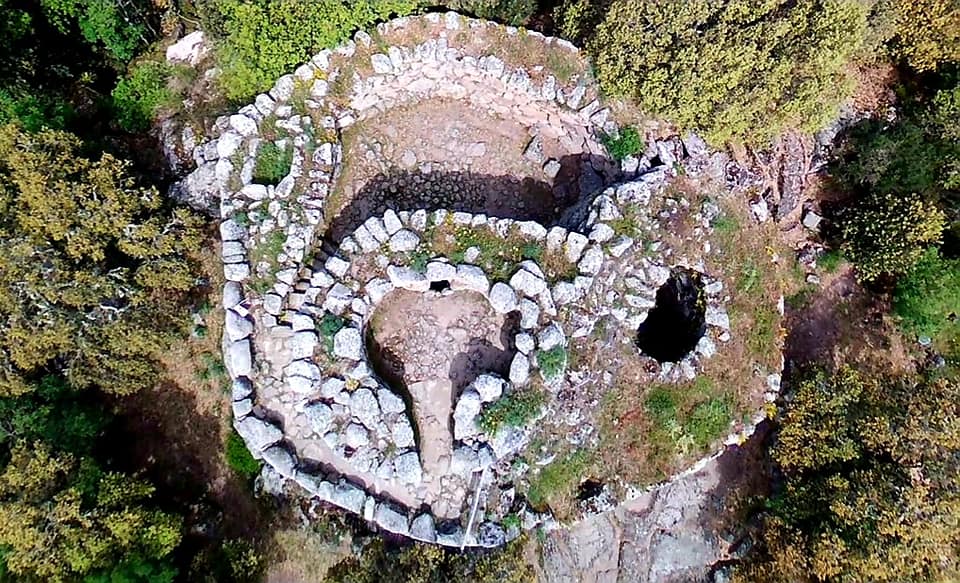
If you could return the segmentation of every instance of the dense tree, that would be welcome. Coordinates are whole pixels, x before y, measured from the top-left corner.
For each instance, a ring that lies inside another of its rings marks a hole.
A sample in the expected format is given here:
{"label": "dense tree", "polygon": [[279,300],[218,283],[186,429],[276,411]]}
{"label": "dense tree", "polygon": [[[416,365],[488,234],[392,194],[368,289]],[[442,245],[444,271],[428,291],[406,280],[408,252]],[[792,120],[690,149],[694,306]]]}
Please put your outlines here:
{"label": "dense tree", "polygon": [[130,393],[153,381],[155,352],[164,346],[183,319],[182,299],[197,283],[189,253],[199,248],[202,240],[199,219],[183,209],[166,211],[157,190],[138,186],[128,172],[128,164],[105,154],[95,162],[79,155],[80,142],[68,133],[48,131],[28,135],[15,126],[0,127],[0,357],[0,393],[17,394],[29,389],[28,380],[49,370],[61,370],[75,387],[95,385],[114,393]]}
{"label": "dense tree", "polygon": [[903,57],[909,65],[920,71],[936,69],[940,65],[944,63],[960,61],[960,5],[954,0],[889,0],[894,26],[894,36],[890,41],[895,55]]}
{"label": "dense tree", "polygon": [[210,0],[200,6],[207,30],[217,35],[216,49],[222,87],[229,99],[240,101],[248,99],[258,92],[269,89],[278,77],[287,73],[321,49],[333,46],[349,37],[354,31],[391,16],[408,13],[419,5],[418,0],[316,0],[309,2],[297,0]]}
{"label": "dense tree", "polygon": [[525,562],[523,552],[525,539],[520,538],[495,551],[484,553],[459,553],[433,546],[418,543],[400,548],[391,548],[381,540],[375,541],[366,547],[360,556],[347,558],[330,569],[323,583],[532,583],[535,579],[532,567]]}
{"label": "dense tree", "polygon": [[683,128],[700,130],[716,145],[731,139],[765,140],[789,125],[816,130],[835,115],[838,105],[851,89],[846,67],[860,48],[866,33],[866,12],[862,4],[854,0],[820,0],[807,2],[726,0],[722,2],[699,0],[679,4],[642,0],[578,0],[568,3],[561,16],[564,32],[584,39],[596,65],[600,82],[605,91],[634,99],[647,112],[672,121]]}
{"label": "dense tree", "polygon": [[764,518],[761,550],[737,574],[741,581],[827,582],[832,581],[948,581],[960,578],[960,487],[960,381],[930,378],[919,383],[903,379],[877,379],[847,368],[831,376],[820,374],[800,384],[785,416],[773,456],[786,476],[782,491],[771,502]]}
{"label": "dense tree", "polygon": [[0,547],[5,549],[3,561],[10,572],[28,580],[65,581],[104,572],[123,572],[133,562],[152,565],[161,571],[170,571],[161,565],[180,541],[180,518],[148,506],[149,500],[154,491],[152,486],[135,478],[114,472],[104,472],[89,458],[57,453],[44,444],[22,442],[13,447],[11,459],[0,476]]}

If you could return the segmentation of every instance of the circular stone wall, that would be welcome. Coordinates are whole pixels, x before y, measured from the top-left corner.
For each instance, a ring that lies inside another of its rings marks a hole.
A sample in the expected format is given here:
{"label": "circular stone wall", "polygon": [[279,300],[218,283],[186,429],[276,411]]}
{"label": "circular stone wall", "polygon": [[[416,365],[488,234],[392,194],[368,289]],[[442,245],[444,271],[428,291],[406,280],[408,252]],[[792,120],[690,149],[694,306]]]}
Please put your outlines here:
{"label": "circular stone wall", "polygon": [[[293,481],[315,498],[358,514],[387,531],[439,544],[495,546],[552,518],[531,511],[515,493],[515,485],[533,470],[518,460],[546,415],[558,415],[557,403],[579,377],[568,371],[567,342],[591,335],[598,313],[609,313],[634,335],[656,305],[657,291],[678,267],[695,271],[703,284],[704,333],[687,356],[658,370],[663,383],[691,379],[731,336],[721,283],[709,276],[703,262],[674,255],[669,247],[636,239],[639,233],[663,228],[648,207],[651,198],[672,180],[685,153],[706,148],[695,136],[651,143],[644,155],[615,164],[608,159],[596,136],[617,131],[586,72],[561,81],[545,64],[554,50],[564,59],[579,59],[577,50],[566,42],[449,13],[399,19],[377,27],[387,51],[365,34],[333,51],[323,51],[236,114],[217,121],[218,138],[196,150],[199,169],[185,181],[188,188],[207,183],[212,173],[220,201],[225,311],[224,359],[233,382],[235,426],[255,456],[264,460],[266,482]],[[441,101],[479,112],[476,122],[434,142],[431,119],[408,131],[394,114]],[[274,185],[254,181],[257,155],[270,148],[291,153],[290,172]],[[484,423],[486,415],[532,393],[544,397],[519,426]],[[501,55],[477,53],[466,37],[496,35],[486,46],[520,45],[522,55],[541,62],[510,63]],[[489,190],[499,155],[515,164],[519,185]],[[487,117],[505,125],[503,141],[478,139],[469,133]],[[750,425],[736,428],[728,442],[753,431]],[[521,205],[524,195],[550,197],[553,207],[534,197]],[[623,295],[610,289],[613,281],[624,284]],[[715,213],[704,207],[706,228]],[[617,178],[628,181],[603,189]]]}

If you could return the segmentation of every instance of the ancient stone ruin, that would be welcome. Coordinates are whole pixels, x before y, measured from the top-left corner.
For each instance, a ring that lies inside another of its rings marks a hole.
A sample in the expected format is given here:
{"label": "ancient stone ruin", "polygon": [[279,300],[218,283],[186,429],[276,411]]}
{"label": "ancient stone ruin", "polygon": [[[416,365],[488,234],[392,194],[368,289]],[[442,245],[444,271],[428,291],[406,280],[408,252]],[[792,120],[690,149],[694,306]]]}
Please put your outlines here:
{"label": "ancient stone ruin", "polygon": [[[264,482],[294,482],[313,497],[359,515],[385,531],[449,546],[497,546],[552,517],[519,508],[511,486],[526,469],[514,462],[536,432],[536,418],[522,427],[484,424],[484,412],[535,382],[556,390],[568,383],[566,347],[570,339],[590,335],[596,313],[609,313],[636,338],[636,348],[662,363],[658,377],[667,382],[693,378],[730,338],[722,284],[695,258],[682,257],[645,235],[663,228],[648,203],[672,180],[681,161],[696,153],[700,171],[709,171],[710,156],[696,135],[650,143],[643,155],[616,162],[608,158],[598,136],[618,132],[587,73],[562,80],[543,63],[513,64],[458,40],[462,30],[563,53],[565,59],[579,59],[577,49],[564,41],[449,13],[399,19],[379,26],[379,39],[403,39],[406,43],[384,46],[363,32],[336,50],[321,52],[235,114],[217,120],[217,136],[195,152],[198,168],[184,183],[190,194],[220,207],[226,319],[223,352],[233,384],[235,427],[255,456],[265,461]],[[452,121],[419,134],[403,125],[411,117],[446,112]],[[261,179],[260,160],[267,154],[289,158],[289,170],[275,180]],[[361,126],[380,137],[364,142],[349,132]],[[717,208],[706,205],[699,211],[706,231]],[[732,443],[753,431],[753,424],[739,428],[727,441]],[[627,290],[615,303],[608,289],[613,281]],[[470,133],[488,124],[491,137],[481,141]]]}

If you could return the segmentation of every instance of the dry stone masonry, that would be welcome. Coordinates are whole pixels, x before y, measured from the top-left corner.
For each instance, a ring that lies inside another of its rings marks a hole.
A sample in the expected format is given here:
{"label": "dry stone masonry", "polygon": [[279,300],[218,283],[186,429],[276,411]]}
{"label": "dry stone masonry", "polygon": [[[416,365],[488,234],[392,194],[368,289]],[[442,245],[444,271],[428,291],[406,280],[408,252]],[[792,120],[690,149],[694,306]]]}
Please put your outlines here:
{"label": "dry stone masonry", "polygon": [[[392,533],[449,546],[497,546],[519,534],[518,522],[502,520],[515,509],[512,485],[526,470],[513,462],[529,443],[536,423],[485,433],[479,422],[485,410],[531,383],[557,387],[568,381],[564,372],[542,370],[539,356],[589,334],[600,316],[610,315],[632,332],[640,329],[657,305],[658,292],[680,267],[696,274],[704,296],[703,335],[680,361],[663,365],[660,375],[665,382],[691,379],[730,337],[722,283],[712,278],[699,258],[674,256],[666,246],[652,245],[662,217],[650,214],[649,201],[675,177],[677,164],[689,154],[709,167],[707,148],[696,136],[653,142],[643,154],[616,165],[608,161],[597,136],[618,131],[588,79],[563,83],[543,66],[519,68],[492,55],[477,56],[451,46],[447,39],[461,29],[496,31],[512,38],[522,33],[574,57],[578,50],[564,41],[449,13],[399,19],[379,26],[380,34],[433,27],[434,37],[410,46],[376,47],[365,32],[335,50],[322,51],[235,114],[217,120],[217,138],[194,149],[198,169],[184,181],[191,198],[220,206],[226,320],[222,351],[231,379],[235,427],[255,456],[263,460],[265,483],[294,482],[315,498],[354,513]],[[558,160],[544,157],[541,137],[558,138],[605,161],[590,164],[580,203],[567,210],[557,226],[474,213],[416,208],[383,211],[335,240],[323,237],[332,217],[325,214],[346,156],[339,137],[343,129],[396,107],[438,97],[460,100],[491,115],[517,118],[533,135],[523,155],[539,164],[549,180],[561,172]],[[430,415],[429,407],[376,375],[368,346],[380,305],[401,291],[441,298],[453,294],[479,294],[495,315],[517,318],[508,371],[482,373],[456,394],[449,415],[448,451],[428,455],[416,421]],[[475,239],[537,251],[512,263],[484,264],[479,245],[456,253],[442,252],[444,242],[466,233]],[[255,182],[258,154],[269,148],[291,153],[290,171],[274,185]],[[498,512],[473,512],[493,487],[505,501]],[[523,529],[553,524],[551,517],[520,509]],[[700,211],[703,240],[718,209],[707,204]],[[732,444],[754,430],[751,424],[726,440]],[[630,236],[621,227],[628,216],[634,226]],[[649,240],[636,240],[637,233],[651,233]]]}

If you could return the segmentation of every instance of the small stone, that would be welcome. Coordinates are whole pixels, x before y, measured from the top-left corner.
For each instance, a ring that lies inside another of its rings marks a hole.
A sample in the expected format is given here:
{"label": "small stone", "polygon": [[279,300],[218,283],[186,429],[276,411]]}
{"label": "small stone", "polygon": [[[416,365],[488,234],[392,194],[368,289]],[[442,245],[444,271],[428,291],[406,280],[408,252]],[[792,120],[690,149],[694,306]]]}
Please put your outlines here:
{"label": "small stone", "polygon": [[419,514],[412,522],[410,529],[410,534],[411,538],[430,543],[436,542],[436,537],[435,520],[429,513]]}
{"label": "small stone", "polygon": [[318,344],[318,339],[316,333],[309,331],[302,331],[294,334],[288,341],[288,347],[294,359],[303,359],[312,358],[315,350]]}
{"label": "small stone", "polygon": [[516,334],[515,341],[515,346],[521,353],[529,355],[535,349],[535,341],[532,335],[525,333]]}
{"label": "small stone", "polygon": [[409,484],[419,484],[422,480],[422,469],[418,454],[415,452],[409,452],[397,457],[394,462],[395,472],[397,477],[402,483]]}
{"label": "small stone", "polygon": [[304,408],[304,414],[311,427],[318,435],[322,435],[329,431],[334,418],[333,412],[329,405],[322,403],[314,403]]}
{"label": "small stone", "polygon": [[553,301],[558,305],[561,306],[571,303],[579,299],[581,293],[573,283],[562,281],[556,284],[553,289],[552,294]]}
{"label": "small stone", "polygon": [[350,264],[351,263],[339,257],[330,256],[324,264],[325,269],[330,273],[339,278],[343,278],[349,270]]}
{"label": "small stone", "polygon": [[281,446],[273,446],[263,451],[262,455],[265,463],[273,468],[281,475],[287,478],[292,478],[295,474],[295,461],[291,453]]}
{"label": "small stone", "polygon": [[569,232],[564,247],[566,258],[570,263],[577,263],[580,259],[581,255],[586,247],[589,241],[587,237],[579,233],[573,232]]}
{"label": "small stone", "polygon": [[363,359],[362,343],[360,331],[356,328],[349,327],[345,327],[336,333],[333,343],[334,347],[334,353],[337,357],[357,361]]}
{"label": "small stone", "polygon": [[401,416],[393,425],[391,432],[391,437],[395,447],[400,448],[415,447],[415,435],[411,423],[405,416]]}
{"label": "small stone", "polygon": [[476,291],[485,295],[489,292],[490,286],[489,281],[481,268],[473,265],[462,264],[457,266],[454,278],[450,282],[452,290],[469,290]]}
{"label": "small stone", "polygon": [[426,277],[430,282],[445,281],[451,280],[456,274],[456,267],[447,263],[433,261],[428,263],[426,269]]}
{"label": "small stone", "polygon": [[230,126],[242,136],[251,136],[257,133],[257,126],[255,121],[244,115],[235,114],[230,116],[229,120]]}
{"label": "small stone", "polygon": [[562,346],[566,344],[566,339],[565,335],[560,327],[557,323],[553,323],[540,332],[537,339],[541,350],[546,351],[558,346]]}
{"label": "small stone", "polygon": [[392,284],[396,287],[418,292],[426,292],[429,288],[430,282],[424,275],[406,267],[391,265],[387,267],[387,274]]}
{"label": "small stone", "polygon": [[280,441],[283,437],[283,432],[276,426],[266,421],[253,417],[249,416],[241,420],[234,422],[234,426],[238,433],[244,440],[249,448],[256,452],[262,451],[271,445]]}
{"label": "small stone", "polygon": [[417,158],[414,152],[409,150],[405,150],[401,156],[401,166],[408,168],[413,168],[417,163]]}
{"label": "small stone", "polygon": [[524,355],[518,352],[514,357],[511,363],[509,371],[509,380],[516,385],[524,385],[529,379],[529,374],[530,368],[529,359]]}
{"label": "small stone", "polygon": [[485,374],[480,376],[473,382],[472,387],[476,390],[480,397],[481,401],[485,403],[494,401],[500,398],[504,388],[504,384],[503,380],[492,375]]}
{"label": "small stone", "polygon": [[469,447],[463,446],[454,449],[450,464],[450,472],[455,475],[467,477],[479,466],[479,457],[476,451]]}
{"label": "small stone", "polygon": [[367,388],[361,388],[356,390],[351,394],[350,407],[351,413],[367,427],[374,430],[382,419],[378,402],[372,391]]}
{"label": "small stone", "polygon": [[374,522],[386,531],[404,536],[408,534],[409,530],[408,521],[406,515],[398,511],[388,504],[382,502],[377,504],[374,516]]}
{"label": "small stone", "polygon": [[723,309],[713,305],[708,305],[705,314],[705,320],[706,324],[718,327],[724,330],[729,330],[730,327],[729,316]]}
{"label": "small stone", "polygon": [[389,248],[391,252],[396,253],[413,251],[419,246],[420,240],[418,236],[410,230],[404,229],[398,231],[389,238]]}
{"label": "small stone", "polygon": [[549,159],[543,166],[543,170],[546,177],[550,179],[554,179],[559,173],[561,169],[561,164],[557,160],[553,159]]}
{"label": "small stone", "polygon": [[615,235],[614,229],[605,223],[596,223],[594,226],[589,235],[590,241],[597,243],[604,243],[612,239]]}
{"label": "small stone", "polygon": [[234,282],[242,282],[250,276],[250,266],[246,263],[231,263],[231,264],[223,264],[224,276],[226,280]]}
{"label": "small stone", "polygon": [[367,428],[360,424],[352,423],[345,428],[343,440],[346,445],[354,449],[359,449],[367,446],[370,442]]}
{"label": "small stone", "polygon": [[387,209],[383,216],[384,226],[388,234],[392,235],[403,229],[403,224],[395,211],[391,209]]}
{"label": "small stone", "polygon": [[510,279],[510,286],[518,292],[528,297],[534,297],[547,289],[547,284],[545,280],[537,275],[525,269],[520,269]]}
{"label": "small stone", "polygon": [[464,261],[468,263],[475,263],[479,258],[481,254],[481,250],[477,246],[472,246],[467,248],[464,252]]}
{"label": "small stone", "polygon": [[389,292],[393,291],[394,286],[390,281],[379,278],[375,278],[366,283],[365,290],[370,299],[373,304],[378,304]]}
{"label": "small stone", "polygon": [[521,315],[521,328],[529,330],[536,327],[539,321],[540,311],[540,307],[534,302],[525,298],[519,302],[519,308]]}
{"label": "small stone", "polygon": [[530,140],[525,149],[523,155],[526,159],[538,165],[543,164],[544,160],[543,144],[542,139],[538,134]]}
{"label": "small stone", "polygon": [[230,343],[225,354],[225,365],[231,377],[233,378],[245,376],[249,376],[252,370],[252,362],[251,343],[247,338]]}
{"label": "small stone", "polygon": [[578,265],[579,272],[591,275],[596,275],[600,270],[602,266],[604,256],[600,247],[596,246],[592,246],[586,250]]}
{"label": "small stone", "polygon": [[513,311],[517,309],[517,297],[513,288],[501,282],[497,282],[492,286],[489,296],[489,300],[491,305],[497,313],[505,314]]}
{"label": "small stone", "polygon": [[388,55],[378,53],[371,56],[370,59],[375,73],[380,75],[387,74],[391,74],[393,71],[393,65]]}
{"label": "small stone", "polygon": [[384,414],[393,414],[405,412],[405,405],[401,397],[400,397],[388,389],[382,388],[379,389],[377,394],[380,407]]}
{"label": "small stone", "polygon": [[360,514],[367,496],[362,489],[346,481],[342,481],[333,489],[333,494],[330,501],[331,503],[356,514]]}
{"label": "small stone", "polygon": [[454,423],[454,439],[459,440],[479,434],[480,430],[476,423],[476,419],[480,412],[482,401],[478,392],[472,389],[467,389],[461,395],[456,404],[453,415]]}
{"label": "small stone", "polygon": [[232,341],[236,341],[248,337],[252,334],[254,325],[252,321],[242,316],[233,310],[227,309],[225,316],[225,330],[228,338]]}
{"label": "small stone", "polygon": [[803,226],[813,231],[817,231],[822,221],[822,217],[815,212],[808,210],[804,215],[802,221]]}

